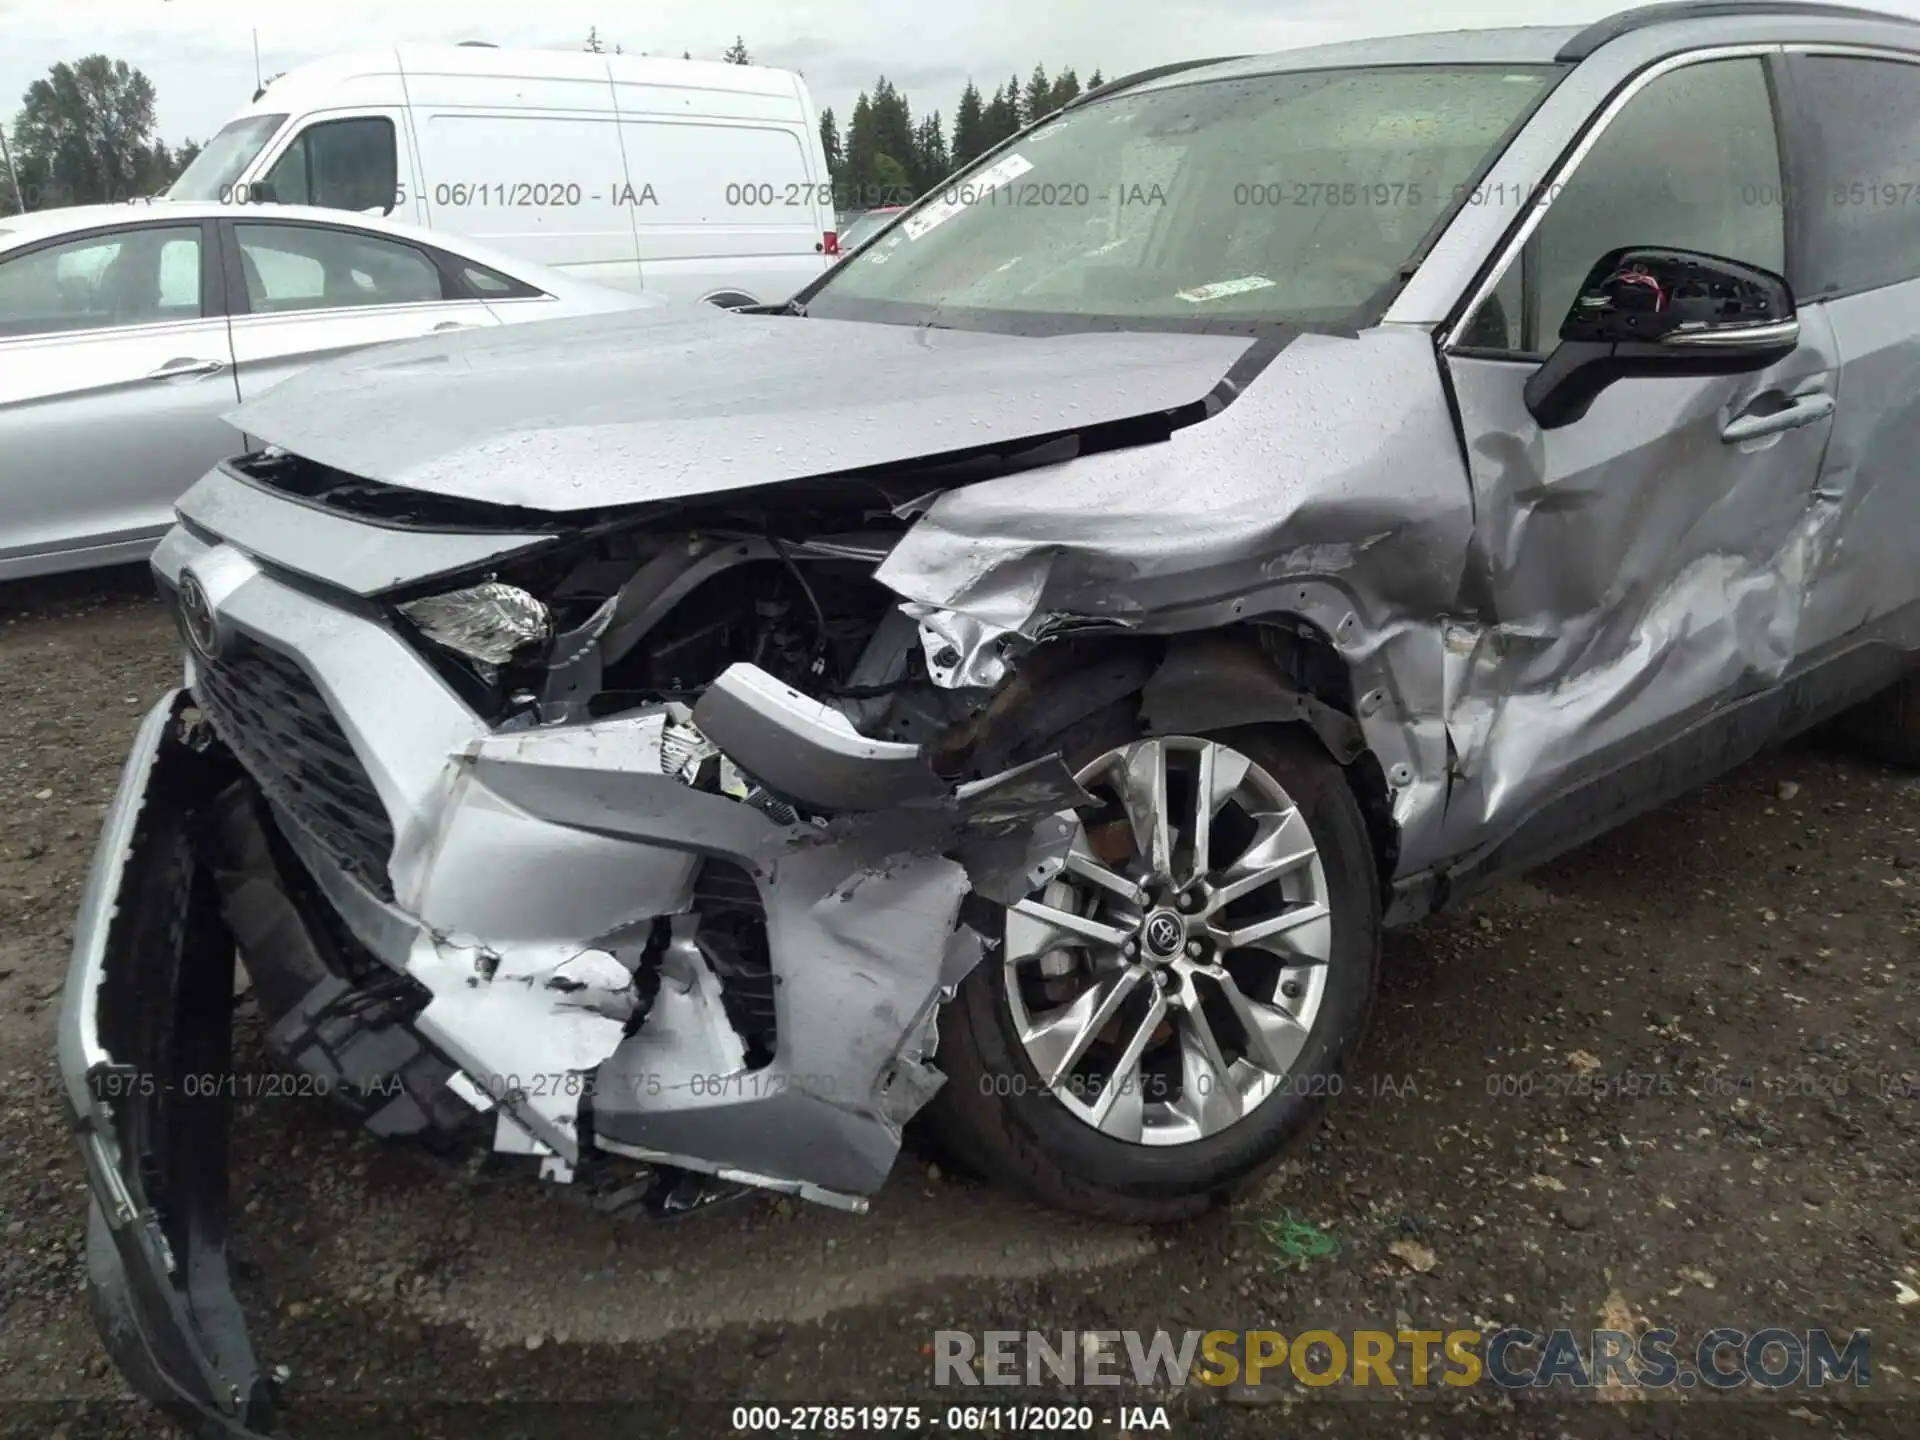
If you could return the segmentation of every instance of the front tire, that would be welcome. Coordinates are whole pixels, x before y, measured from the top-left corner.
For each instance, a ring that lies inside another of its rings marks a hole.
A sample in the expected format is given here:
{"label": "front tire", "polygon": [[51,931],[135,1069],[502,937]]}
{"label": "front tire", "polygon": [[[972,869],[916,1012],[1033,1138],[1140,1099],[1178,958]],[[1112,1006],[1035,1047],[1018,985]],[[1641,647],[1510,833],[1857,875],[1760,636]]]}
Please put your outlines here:
{"label": "front tire", "polygon": [[[1378,974],[1379,898],[1376,868],[1363,817],[1341,770],[1310,737],[1288,727],[1254,727],[1201,736],[1142,739],[1108,731],[1066,751],[1068,762],[1106,808],[1084,819],[1067,871],[1011,911],[974,898],[969,915],[993,944],[943,1013],[937,1061],[948,1076],[931,1112],[955,1158],[1052,1206],[1128,1223],[1173,1223],[1201,1213],[1257,1180],[1319,1119],[1363,1033]],[[1218,806],[1203,827],[1198,796]]]}

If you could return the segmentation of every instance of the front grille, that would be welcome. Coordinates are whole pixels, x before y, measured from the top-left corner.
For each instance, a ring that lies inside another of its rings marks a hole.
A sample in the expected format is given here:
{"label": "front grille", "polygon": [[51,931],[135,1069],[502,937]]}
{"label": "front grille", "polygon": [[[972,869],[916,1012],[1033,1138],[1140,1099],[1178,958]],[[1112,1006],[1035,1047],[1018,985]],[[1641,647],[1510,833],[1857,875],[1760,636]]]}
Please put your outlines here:
{"label": "front grille", "polygon": [[197,680],[192,693],[221,739],[251,775],[264,793],[347,871],[385,898],[393,898],[386,867],[395,841],[392,826],[370,778],[314,682],[294,659],[242,636],[233,636],[217,662],[196,656]]}

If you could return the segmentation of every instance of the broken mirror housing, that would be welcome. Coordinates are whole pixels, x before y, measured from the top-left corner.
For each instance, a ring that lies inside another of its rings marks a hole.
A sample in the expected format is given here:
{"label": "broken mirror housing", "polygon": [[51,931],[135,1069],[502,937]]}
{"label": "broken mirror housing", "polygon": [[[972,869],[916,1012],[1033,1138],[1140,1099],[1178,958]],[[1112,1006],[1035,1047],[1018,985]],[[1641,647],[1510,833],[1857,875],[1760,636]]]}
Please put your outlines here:
{"label": "broken mirror housing", "polygon": [[397,608],[428,638],[473,660],[492,665],[504,665],[525,647],[550,639],[553,627],[548,609],[540,600],[518,587],[491,580],[481,584],[400,604]]}

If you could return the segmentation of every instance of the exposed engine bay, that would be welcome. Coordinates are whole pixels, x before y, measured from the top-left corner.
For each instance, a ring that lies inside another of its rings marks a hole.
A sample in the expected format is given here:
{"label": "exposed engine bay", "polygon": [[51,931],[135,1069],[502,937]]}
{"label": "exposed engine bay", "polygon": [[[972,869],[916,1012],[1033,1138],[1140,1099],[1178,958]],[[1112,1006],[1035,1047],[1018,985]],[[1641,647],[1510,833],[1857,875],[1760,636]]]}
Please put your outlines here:
{"label": "exposed engine bay", "polygon": [[[777,507],[758,492],[653,506],[647,511],[570,517],[565,537],[525,560],[490,568],[485,581],[514,586],[542,604],[549,642],[496,663],[440,648],[430,655],[496,725],[572,723],[666,701],[694,702],[731,663],[748,662],[784,683],[828,702],[871,738],[917,743],[977,711],[986,695],[955,695],[949,676],[937,683],[898,596],[874,579],[874,570],[938,491],[930,474],[924,482],[864,483],[782,487]],[[323,506],[403,525],[480,524],[506,529],[525,519],[548,529],[555,518],[380,485],[270,450],[232,463],[240,473]],[[966,468],[1004,473],[1051,458],[1038,453]],[[429,595],[447,589],[446,577],[420,588]],[[392,597],[404,615],[410,594],[400,589]],[[948,485],[969,476],[941,474]]]}
{"label": "exposed engine bay", "polygon": [[[527,555],[393,589],[378,600],[385,629],[404,639],[485,728],[456,750],[454,780],[418,837],[396,826],[389,885],[384,835],[369,846],[258,744],[281,700],[259,693],[257,677],[280,663],[244,635],[194,658],[205,742],[238,758],[217,826],[227,915],[284,1059],[346,1091],[392,1097],[369,1122],[383,1133],[421,1133],[461,1121],[449,1096],[496,1115],[495,1147],[543,1157],[545,1174],[564,1179],[592,1151],[633,1155],[674,1176],[682,1166],[856,1206],[886,1171],[902,1125],[941,1081],[930,1061],[938,1002],[978,958],[981,938],[957,920],[967,892],[1014,901],[1062,865],[1076,803],[1089,800],[1056,760],[1019,751],[1011,726],[995,726],[995,687],[956,685],[946,641],[923,630],[873,572],[910,522],[912,495],[844,485],[809,495],[790,485],[777,508],[754,496],[659,506],[649,515],[584,516]],[[468,849],[490,849],[478,812],[503,803],[569,828],[596,829],[581,813],[638,770],[657,776],[705,812],[666,816],[631,894],[600,896],[606,917],[587,946],[539,937],[519,959],[497,938],[499,908],[437,878]],[[231,465],[253,485],[387,525],[511,529],[529,516],[390,489],[272,451]],[[814,976],[782,976],[773,951],[789,931],[839,955],[871,948],[901,985],[868,1055],[825,1020],[842,1002]],[[800,1159],[822,1132],[791,1123],[793,1166],[750,1167],[725,1152],[765,1154],[759,1130],[713,1158],[714,1111],[814,1108],[813,1123],[845,1128],[864,1109],[879,1132],[851,1146],[860,1161]],[[492,1041],[510,1029],[530,1069],[584,1076],[534,1095]],[[898,888],[859,919],[818,911],[822,892]],[[554,1032],[542,1047],[509,980],[552,994]],[[423,933],[402,943],[386,909],[417,915]],[[767,902],[793,885],[803,924]],[[684,1125],[668,1116],[675,1084],[696,1114]],[[1126,687],[1142,678],[1137,658],[1113,674]],[[394,807],[361,793],[368,817]],[[807,1060],[807,1047],[832,1049],[835,1061]],[[366,741],[335,749],[342,764]]]}

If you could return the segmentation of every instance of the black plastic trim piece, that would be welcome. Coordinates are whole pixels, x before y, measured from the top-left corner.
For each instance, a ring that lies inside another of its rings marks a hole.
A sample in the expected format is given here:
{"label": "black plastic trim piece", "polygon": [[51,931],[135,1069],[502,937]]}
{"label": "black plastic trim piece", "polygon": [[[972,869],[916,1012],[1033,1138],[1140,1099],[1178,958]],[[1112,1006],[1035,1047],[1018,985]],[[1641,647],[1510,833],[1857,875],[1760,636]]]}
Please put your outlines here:
{"label": "black plastic trim piece", "polygon": [[1099,98],[1105,98],[1129,88],[1185,71],[1247,59],[1248,55],[1233,55],[1173,62],[1151,67],[1103,82],[1100,86],[1083,92],[1059,108],[1063,111],[1077,108]]}
{"label": "black plastic trim piece", "polygon": [[1920,25],[1914,16],[1854,6],[1800,3],[1795,0],[1683,0],[1679,2],[1639,6],[1599,20],[1577,33],[1554,56],[1560,62],[1580,62],[1607,44],[1626,35],[1661,24],[1701,19],[1778,16],[1786,15],[1807,18],[1829,18]]}

